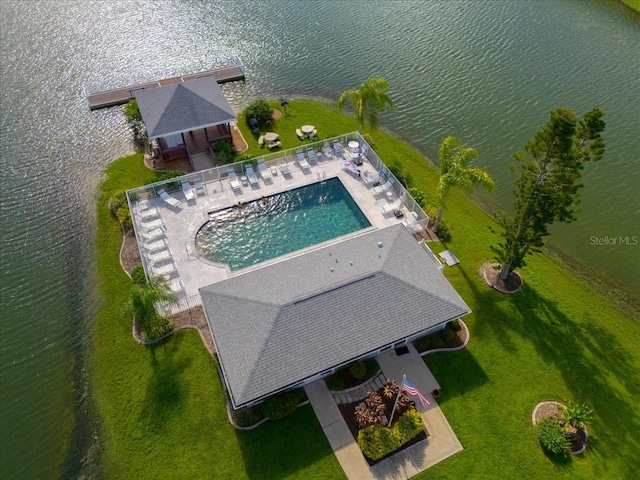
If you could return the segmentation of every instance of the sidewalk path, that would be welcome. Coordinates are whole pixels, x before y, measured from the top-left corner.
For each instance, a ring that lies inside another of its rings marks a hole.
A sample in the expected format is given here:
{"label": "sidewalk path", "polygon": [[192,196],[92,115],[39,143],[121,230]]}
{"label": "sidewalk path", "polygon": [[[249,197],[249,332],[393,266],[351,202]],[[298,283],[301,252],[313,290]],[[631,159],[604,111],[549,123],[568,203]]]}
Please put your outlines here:
{"label": "sidewalk path", "polygon": [[430,392],[440,387],[414,347],[409,343],[409,353],[398,356],[393,349],[378,355],[377,360],[385,376],[400,382],[404,373],[426,396],[431,403],[426,409],[417,401],[417,409],[422,416],[430,435],[427,439],[416,444],[369,468],[369,466],[352,436],[324,380],[317,381],[304,387],[308,398],[322,428],[337,458],[349,480],[405,480],[458,452],[463,448]]}

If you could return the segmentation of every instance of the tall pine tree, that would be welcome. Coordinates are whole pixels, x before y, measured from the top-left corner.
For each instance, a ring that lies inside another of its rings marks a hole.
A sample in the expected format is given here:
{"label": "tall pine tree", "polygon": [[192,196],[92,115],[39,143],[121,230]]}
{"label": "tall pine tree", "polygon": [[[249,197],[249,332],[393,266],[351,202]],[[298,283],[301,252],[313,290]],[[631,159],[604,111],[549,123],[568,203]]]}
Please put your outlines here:
{"label": "tall pine tree", "polygon": [[580,182],[582,170],[585,162],[601,160],[604,150],[604,143],[600,135],[605,127],[602,110],[595,108],[585,114],[583,119],[578,119],[572,110],[561,108],[551,111],[549,122],[525,145],[525,151],[516,153],[515,158],[522,163],[522,175],[516,183],[516,199],[514,216],[512,220],[503,219],[503,242],[494,250],[502,266],[500,277],[505,281],[513,270],[525,265],[525,256],[534,252],[544,245],[544,237],[548,235],[548,226],[557,221],[570,223],[575,220],[574,208],[578,201],[579,189],[583,186]]}

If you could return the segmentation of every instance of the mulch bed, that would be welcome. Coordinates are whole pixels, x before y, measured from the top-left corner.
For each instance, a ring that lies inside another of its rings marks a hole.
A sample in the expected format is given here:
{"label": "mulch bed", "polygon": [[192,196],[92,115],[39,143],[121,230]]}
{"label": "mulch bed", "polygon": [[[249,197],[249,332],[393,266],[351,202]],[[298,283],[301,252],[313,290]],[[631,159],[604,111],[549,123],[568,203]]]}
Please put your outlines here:
{"label": "mulch bed", "polygon": [[494,288],[502,293],[514,293],[520,290],[523,285],[523,280],[517,273],[511,272],[508,277],[504,280],[500,278],[500,269],[498,264],[485,263],[480,267],[479,272],[487,285]]}
{"label": "mulch bed", "polygon": [[[355,407],[361,404],[365,400],[364,399],[348,404],[340,404],[338,407],[350,431],[357,443],[358,434],[360,427],[355,417]],[[369,465],[373,465],[378,463],[400,451],[421,441],[427,438],[426,430],[423,430],[422,432],[398,449],[377,460],[372,460],[363,454]],[[384,396],[381,388],[377,392],[382,398],[387,408],[388,415],[390,415],[396,397],[388,399]],[[397,421],[408,408],[402,409],[398,407],[395,412],[393,424],[395,424]],[[415,408],[415,403],[411,401],[411,408]]]}
{"label": "mulch bed", "polygon": [[458,331],[454,331],[455,335],[452,339],[442,344],[437,346],[433,344],[429,344],[427,347],[422,349],[417,346],[417,341],[413,343],[419,353],[422,353],[431,350],[446,348],[455,348],[460,347],[464,344],[467,339],[468,334],[468,330],[459,326]]}
{"label": "mulch bed", "polygon": [[[534,425],[544,418],[550,418],[556,420],[562,417],[561,406],[556,402],[550,400],[539,405],[534,411],[533,420]],[[576,438],[570,442],[570,448],[571,454],[578,454],[585,450],[588,439],[588,435],[586,429],[582,428],[577,428],[575,432]]]}

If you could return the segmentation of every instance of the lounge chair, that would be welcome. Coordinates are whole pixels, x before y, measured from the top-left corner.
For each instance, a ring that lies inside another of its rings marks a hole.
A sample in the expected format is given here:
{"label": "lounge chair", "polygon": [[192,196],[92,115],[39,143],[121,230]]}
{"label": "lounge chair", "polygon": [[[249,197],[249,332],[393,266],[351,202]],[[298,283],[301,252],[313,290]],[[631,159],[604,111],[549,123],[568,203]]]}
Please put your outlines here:
{"label": "lounge chair", "polygon": [[286,162],[279,167],[283,175],[292,175],[292,172],[287,162],[285,161]]}
{"label": "lounge chair", "polygon": [[271,179],[272,175],[270,171],[266,166],[264,160],[259,160],[257,163],[258,172],[263,179],[263,180],[270,179]]}
{"label": "lounge chair", "polygon": [[298,163],[300,167],[304,170],[308,170],[310,169],[310,165],[309,164],[305,158],[303,153],[302,150],[296,150],[297,163]]}
{"label": "lounge chair", "polygon": [[166,250],[162,250],[155,253],[144,253],[145,257],[153,264],[156,264],[165,260],[172,260],[172,254],[169,248],[164,249]]}
{"label": "lounge chair", "polygon": [[172,293],[176,295],[178,295],[185,292],[185,286],[182,280],[178,280],[169,284],[169,288]]}
{"label": "lounge chair", "polygon": [[138,232],[143,241],[147,242],[151,242],[165,236],[166,229],[162,226],[146,232],[142,230]]}
{"label": "lounge chair", "polygon": [[144,230],[146,231],[150,231],[156,229],[156,228],[164,226],[164,222],[162,218],[158,218],[151,220],[138,222],[139,227]]}
{"label": "lounge chair", "polygon": [[335,155],[340,155],[340,157],[343,153],[343,149],[340,143],[337,140],[333,142],[333,148]]}
{"label": "lounge chair", "polygon": [[200,178],[195,178],[193,184],[194,182],[194,186],[197,195],[201,195],[201,194],[206,196],[206,191],[204,186],[202,183]]}
{"label": "lounge chair", "polygon": [[297,129],[296,130],[296,134],[300,140],[304,140],[306,137],[306,136],[299,128]]}
{"label": "lounge chair", "polygon": [[169,206],[173,208],[177,208],[180,207],[181,203],[180,201],[176,199],[171,196],[163,189],[159,189],[157,193],[165,203]]}
{"label": "lounge chair", "polygon": [[259,184],[259,180],[255,173],[251,164],[250,164],[245,167],[245,172],[248,180],[251,185],[257,185]]}
{"label": "lounge chair", "polygon": [[158,267],[153,266],[149,267],[149,271],[155,276],[168,276],[177,273],[177,265],[172,260],[172,262],[162,265]]}
{"label": "lounge chair", "polygon": [[242,189],[241,185],[237,178],[236,174],[233,168],[228,168],[227,173],[228,173],[228,177],[231,188],[235,191],[241,191]]}
{"label": "lounge chair", "polygon": [[195,199],[195,195],[190,184],[187,180],[181,180],[181,185],[182,191],[187,201]]}
{"label": "lounge chair", "polygon": [[390,177],[385,183],[385,184],[377,186],[372,188],[371,191],[374,196],[377,195],[381,194],[387,191],[391,187],[393,183],[393,179]]}
{"label": "lounge chair", "polygon": [[372,173],[366,170],[365,171],[362,176],[362,180],[364,184],[368,187],[379,181],[379,176],[376,174],[370,174]]}
{"label": "lounge chair", "polygon": [[149,253],[153,253],[167,248],[168,243],[166,238],[160,238],[152,242],[148,243],[143,242],[142,245],[143,249]]}
{"label": "lounge chair", "polygon": [[154,207],[152,208],[140,209],[138,214],[137,215],[140,219],[144,219],[145,220],[160,216],[160,212],[158,208]]}
{"label": "lounge chair", "polygon": [[268,143],[267,147],[268,147],[269,151],[270,150],[274,148],[281,147],[281,141],[278,140],[278,141]]}
{"label": "lounge chair", "polygon": [[402,204],[401,199],[397,198],[394,202],[385,204],[384,203],[381,207],[381,211],[383,215],[394,211],[399,209]]}
{"label": "lounge chair", "polygon": [[307,157],[309,162],[314,163],[314,162],[317,163],[317,157],[313,148],[312,147],[308,147],[307,150]]}
{"label": "lounge chair", "polygon": [[343,169],[347,171],[353,175],[357,177],[361,177],[361,170],[353,163],[349,161],[343,161],[342,164]]}
{"label": "lounge chair", "polygon": [[325,143],[325,144],[322,149],[323,154],[328,158],[331,158],[333,155],[333,149],[330,147],[328,143]]}

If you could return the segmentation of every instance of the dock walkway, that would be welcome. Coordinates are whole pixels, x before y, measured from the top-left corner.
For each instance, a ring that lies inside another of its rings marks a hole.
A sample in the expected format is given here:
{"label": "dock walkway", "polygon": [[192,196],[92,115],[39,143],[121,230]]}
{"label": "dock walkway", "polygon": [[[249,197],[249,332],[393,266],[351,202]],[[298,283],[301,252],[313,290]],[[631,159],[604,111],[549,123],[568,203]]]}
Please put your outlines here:
{"label": "dock walkway", "polygon": [[151,82],[144,83],[108,90],[91,93],[87,95],[87,99],[90,110],[94,110],[124,104],[135,97],[135,92],[140,90],[182,83],[204,77],[213,76],[219,84],[234,81],[245,79],[245,73],[242,64],[238,65],[228,66],[187,75],[173,77]]}

